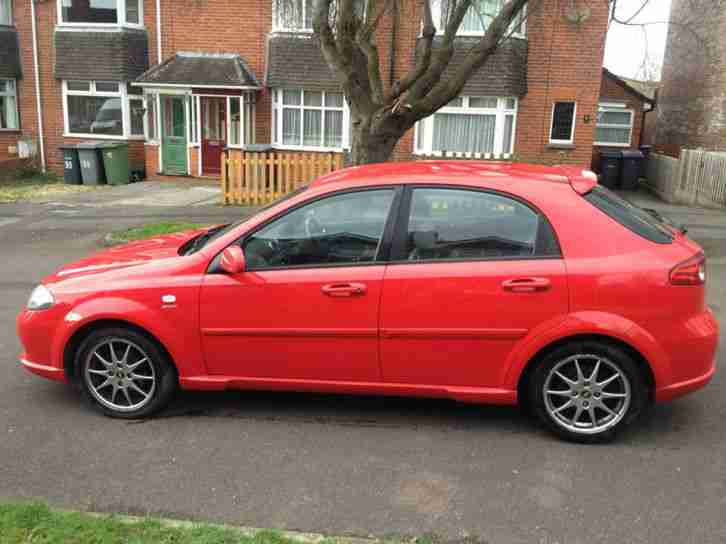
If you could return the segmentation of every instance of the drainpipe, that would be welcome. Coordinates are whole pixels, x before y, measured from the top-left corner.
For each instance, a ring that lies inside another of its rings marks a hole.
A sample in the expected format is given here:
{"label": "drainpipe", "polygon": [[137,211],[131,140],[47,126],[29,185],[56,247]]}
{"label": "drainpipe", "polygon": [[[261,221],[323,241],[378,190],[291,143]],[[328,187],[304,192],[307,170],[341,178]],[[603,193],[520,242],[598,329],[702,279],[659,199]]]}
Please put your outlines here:
{"label": "drainpipe", "polygon": [[156,0],[156,23],[157,45],[157,54],[158,64],[162,64],[162,47],[161,24],[161,0]]}
{"label": "drainpipe", "polygon": [[41,161],[41,169],[44,174],[46,171],[46,165],[45,152],[42,107],[40,88],[39,73],[38,50],[38,43],[36,25],[35,0],[30,0],[31,6],[32,33],[33,45],[33,58],[34,66],[35,88],[38,123],[38,132]]}

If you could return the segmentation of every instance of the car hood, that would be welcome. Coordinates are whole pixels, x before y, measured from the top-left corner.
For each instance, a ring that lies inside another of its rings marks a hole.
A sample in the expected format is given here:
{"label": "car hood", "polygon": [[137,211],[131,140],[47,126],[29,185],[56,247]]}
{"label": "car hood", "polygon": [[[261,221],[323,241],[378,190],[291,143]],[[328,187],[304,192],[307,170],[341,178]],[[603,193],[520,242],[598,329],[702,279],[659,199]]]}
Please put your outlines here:
{"label": "car hood", "polygon": [[44,281],[48,283],[56,283],[67,279],[104,273],[124,268],[141,266],[156,261],[179,257],[178,249],[191,239],[202,233],[207,229],[196,229],[157,237],[113,247],[72,263],[65,265]]}

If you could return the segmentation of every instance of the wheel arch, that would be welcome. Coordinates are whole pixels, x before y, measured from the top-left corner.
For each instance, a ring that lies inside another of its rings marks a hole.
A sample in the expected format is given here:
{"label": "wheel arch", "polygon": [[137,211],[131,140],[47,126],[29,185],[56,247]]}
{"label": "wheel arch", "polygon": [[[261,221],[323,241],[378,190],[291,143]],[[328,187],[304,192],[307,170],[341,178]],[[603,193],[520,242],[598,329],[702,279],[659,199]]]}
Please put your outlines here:
{"label": "wheel arch", "polygon": [[656,381],[654,372],[650,362],[638,349],[623,339],[601,333],[579,333],[559,338],[542,347],[536,354],[529,359],[519,376],[517,383],[517,396],[520,404],[525,404],[528,398],[527,389],[532,373],[537,366],[548,354],[562,346],[571,343],[588,341],[604,343],[620,348],[630,355],[636,363],[647,386],[649,402],[653,402],[654,397]]}
{"label": "wheel arch", "polygon": [[79,348],[83,342],[89,335],[98,330],[105,328],[126,328],[144,336],[158,346],[170,364],[178,375],[179,371],[176,363],[169,350],[159,338],[145,328],[126,320],[113,318],[107,318],[90,321],[84,324],[76,330],[66,342],[63,351],[63,366],[65,375],[69,381],[76,383],[78,380],[76,365],[76,356]]}

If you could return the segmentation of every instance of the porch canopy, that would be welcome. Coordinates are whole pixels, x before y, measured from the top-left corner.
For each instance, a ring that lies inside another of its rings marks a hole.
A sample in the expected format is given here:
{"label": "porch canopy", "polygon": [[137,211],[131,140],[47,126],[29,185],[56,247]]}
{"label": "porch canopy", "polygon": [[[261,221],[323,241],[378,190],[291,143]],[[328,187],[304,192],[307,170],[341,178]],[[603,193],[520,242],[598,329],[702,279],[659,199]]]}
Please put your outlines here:
{"label": "porch canopy", "polygon": [[179,52],[160,64],[153,67],[137,78],[134,85],[142,87],[171,88],[220,89],[259,90],[261,86],[254,73],[239,54],[221,54],[186,52]]}

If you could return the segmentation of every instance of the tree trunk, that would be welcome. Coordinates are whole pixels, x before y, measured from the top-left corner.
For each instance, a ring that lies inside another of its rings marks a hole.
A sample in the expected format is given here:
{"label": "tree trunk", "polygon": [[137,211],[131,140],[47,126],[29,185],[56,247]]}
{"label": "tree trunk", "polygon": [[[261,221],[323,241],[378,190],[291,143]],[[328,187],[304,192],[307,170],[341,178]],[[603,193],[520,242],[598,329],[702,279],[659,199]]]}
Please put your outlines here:
{"label": "tree trunk", "polygon": [[391,119],[386,116],[378,122],[374,122],[371,118],[360,118],[352,121],[351,149],[351,165],[359,165],[384,162],[390,160],[397,142],[406,130],[393,126]]}

